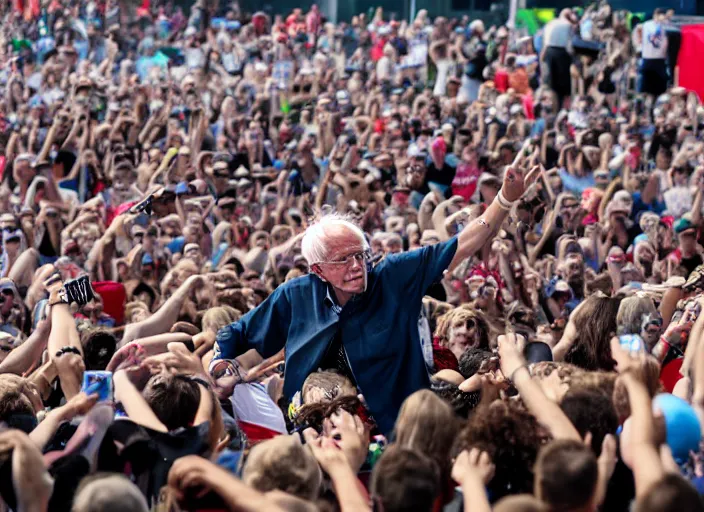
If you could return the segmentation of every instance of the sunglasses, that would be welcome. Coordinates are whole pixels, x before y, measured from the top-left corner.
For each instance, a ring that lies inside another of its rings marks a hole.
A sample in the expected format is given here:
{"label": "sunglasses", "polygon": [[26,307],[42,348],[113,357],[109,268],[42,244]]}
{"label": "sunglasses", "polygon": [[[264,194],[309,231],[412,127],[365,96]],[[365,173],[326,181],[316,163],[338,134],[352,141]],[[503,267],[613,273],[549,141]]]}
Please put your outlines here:
{"label": "sunglasses", "polygon": [[5,288],[7,289],[3,289],[0,293],[5,296],[14,296],[14,294],[13,290],[9,289]]}
{"label": "sunglasses", "polygon": [[10,353],[13,349],[13,347],[4,345],[0,345],[0,352]]}

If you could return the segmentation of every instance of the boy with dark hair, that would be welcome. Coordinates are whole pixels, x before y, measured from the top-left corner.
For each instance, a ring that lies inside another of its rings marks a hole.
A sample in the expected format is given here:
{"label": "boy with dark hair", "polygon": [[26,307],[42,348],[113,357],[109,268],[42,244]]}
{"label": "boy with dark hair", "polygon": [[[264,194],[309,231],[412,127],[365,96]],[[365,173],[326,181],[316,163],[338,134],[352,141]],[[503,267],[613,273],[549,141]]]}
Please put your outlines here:
{"label": "boy with dark hair", "polygon": [[397,512],[413,510],[420,512],[433,510],[434,503],[441,490],[440,485],[440,471],[436,464],[430,459],[415,451],[391,445],[385,452],[377,463],[372,474],[371,491],[373,497],[381,502],[384,512]]}
{"label": "boy with dark hair", "polygon": [[578,441],[572,440],[555,440],[542,449],[538,456],[535,469],[535,496],[545,503],[553,510],[559,510],[565,512],[572,511],[576,512],[596,510],[597,505],[595,501],[599,472],[596,458],[590,449]]}

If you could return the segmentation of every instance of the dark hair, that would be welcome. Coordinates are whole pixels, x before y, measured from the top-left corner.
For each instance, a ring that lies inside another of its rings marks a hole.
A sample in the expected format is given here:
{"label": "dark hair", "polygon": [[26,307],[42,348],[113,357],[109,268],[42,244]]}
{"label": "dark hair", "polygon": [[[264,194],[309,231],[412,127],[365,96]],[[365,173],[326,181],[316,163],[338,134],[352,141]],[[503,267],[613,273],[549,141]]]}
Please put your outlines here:
{"label": "dark hair", "polygon": [[142,393],[145,399],[158,418],[170,431],[183,427],[188,427],[193,424],[200,402],[200,390],[197,383],[185,376],[160,373],[150,378]]}
{"label": "dark hair", "polygon": [[105,370],[116,350],[117,341],[113,334],[105,330],[100,329],[85,331],[82,335],[81,343],[82,342],[85,366],[87,371],[100,371]]}
{"label": "dark hair", "polygon": [[375,466],[371,478],[371,491],[373,498],[381,501],[383,512],[424,511],[432,512],[435,499],[441,493],[439,470],[433,460],[415,451],[392,445],[384,453]]}
{"label": "dark hair", "polygon": [[480,368],[482,363],[492,357],[492,353],[481,348],[475,347],[471,347],[466,350],[459,359],[459,373],[466,379],[472,377]]}
{"label": "dark hair", "polygon": [[597,486],[598,476],[598,467],[596,458],[591,450],[578,440],[556,440],[544,447],[540,452],[536,465],[535,496],[555,510],[567,511],[580,509],[591,502]]}
{"label": "dark hair", "polygon": [[509,494],[533,493],[533,469],[540,447],[548,441],[550,435],[521,404],[514,402],[495,401],[489,404],[481,404],[475,411],[458,437],[454,452],[475,447],[487,452],[496,467],[495,475],[487,486],[489,492],[495,500]]}
{"label": "dark hair", "polygon": [[458,386],[452,383],[436,379],[431,379],[431,390],[439,397],[449,404],[452,408],[456,415],[462,418],[468,418],[470,412],[477,407],[481,400],[481,391],[467,393],[460,391]]}
{"label": "dark hair", "polygon": [[593,452],[600,455],[603,439],[608,434],[614,434],[619,425],[618,419],[611,399],[608,395],[592,389],[579,388],[569,390],[564,396],[560,405],[565,414],[583,438],[589,431],[593,437],[591,445]]}
{"label": "dark hair", "polygon": [[694,487],[687,480],[676,474],[668,473],[659,481],[651,486],[643,497],[636,502],[635,512],[672,512],[702,510],[704,506],[702,498]]}
{"label": "dark hair", "polygon": [[620,299],[601,296],[591,296],[585,300],[584,304],[574,315],[571,319],[579,328],[578,339],[565,357],[565,361],[587,370],[600,370],[613,371],[616,365],[611,356],[610,343],[611,336],[617,331],[617,317]]}
{"label": "dark hair", "polygon": [[0,406],[0,421],[7,422],[12,416],[19,415],[30,415],[34,417],[35,413],[29,398],[17,388],[13,387],[15,389],[9,390],[1,395]]}
{"label": "dark hair", "polygon": [[366,407],[357,396],[340,396],[330,402],[307,404],[302,407],[293,421],[295,426],[301,428],[305,428],[310,427],[321,433],[323,425],[323,421],[341,409],[353,415],[359,416],[366,424],[373,425],[373,421]]}

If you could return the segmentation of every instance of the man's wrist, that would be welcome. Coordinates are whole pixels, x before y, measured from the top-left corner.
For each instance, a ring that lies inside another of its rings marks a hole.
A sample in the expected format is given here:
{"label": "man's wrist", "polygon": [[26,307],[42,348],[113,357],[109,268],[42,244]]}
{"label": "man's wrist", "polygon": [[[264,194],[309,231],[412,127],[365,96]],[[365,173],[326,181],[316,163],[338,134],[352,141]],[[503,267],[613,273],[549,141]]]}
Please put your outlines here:
{"label": "man's wrist", "polygon": [[500,208],[506,211],[510,211],[516,201],[509,201],[504,195],[501,188],[496,195],[495,200]]}

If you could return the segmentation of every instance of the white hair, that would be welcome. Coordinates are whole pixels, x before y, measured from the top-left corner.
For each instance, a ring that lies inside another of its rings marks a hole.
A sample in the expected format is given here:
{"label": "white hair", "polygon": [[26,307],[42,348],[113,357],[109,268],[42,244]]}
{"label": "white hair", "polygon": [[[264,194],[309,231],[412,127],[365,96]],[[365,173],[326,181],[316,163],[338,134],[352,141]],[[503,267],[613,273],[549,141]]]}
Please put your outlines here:
{"label": "white hair", "polygon": [[124,476],[117,474],[93,480],[81,487],[77,493],[72,508],[72,512],[92,512],[97,511],[106,512],[122,510],[128,510],[136,512],[145,512],[149,510],[146,500],[138,487]]}
{"label": "white hair", "polygon": [[307,261],[309,265],[325,261],[328,257],[330,236],[334,236],[332,232],[337,231],[341,228],[346,228],[359,238],[359,239],[366,251],[369,247],[363,231],[352,221],[350,217],[336,213],[330,213],[321,217],[307,228],[301,242],[301,252],[303,256]]}

